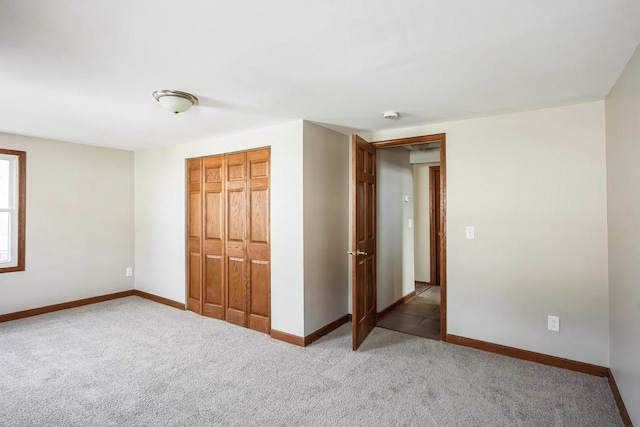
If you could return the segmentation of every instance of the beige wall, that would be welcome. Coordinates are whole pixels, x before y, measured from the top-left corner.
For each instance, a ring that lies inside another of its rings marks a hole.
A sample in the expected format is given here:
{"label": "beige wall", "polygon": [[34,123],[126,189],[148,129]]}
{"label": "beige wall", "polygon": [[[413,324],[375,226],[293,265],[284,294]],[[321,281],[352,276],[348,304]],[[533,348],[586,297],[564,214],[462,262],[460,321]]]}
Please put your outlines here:
{"label": "beige wall", "polygon": [[305,336],[343,316],[348,312],[348,276],[350,272],[350,258],[346,253],[349,248],[349,189],[350,185],[349,166],[349,137],[305,121],[303,126],[304,226],[304,306]]}
{"label": "beige wall", "polygon": [[620,391],[634,424],[640,424],[640,323],[640,102],[640,49],[634,55],[606,100],[607,172],[608,206],[609,256],[610,340],[610,365]]}
{"label": "beige wall", "polygon": [[[448,333],[606,366],[609,362],[606,195],[604,101],[571,106],[374,133],[372,141],[445,132],[447,136],[447,215]],[[561,333],[547,331],[547,315],[561,316]],[[476,240],[465,240],[465,225],[475,225]]]}
{"label": "beige wall", "polygon": [[181,302],[185,301],[185,161],[189,158],[239,151],[269,146],[271,151],[271,328],[299,336],[304,336],[303,180],[303,129],[302,120],[290,123],[236,135],[139,151],[135,152],[135,178],[136,206],[135,219],[136,265],[137,273],[135,283],[137,289]]}
{"label": "beige wall", "polygon": [[134,281],[132,277],[125,277],[125,268],[134,266],[134,189],[133,152],[0,133],[0,148],[27,151],[26,271],[0,274],[0,314],[18,311],[133,289]]}
{"label": "beige wall", "polygon": [[[377,149],[376,161],[377,165],[377,202],[376,211],[377,219],[377,247],[376,251],[377,275],[377,307],[378,313],[415,289],[414,264],[414,237],[413,228],[409,228],[408,221],[413,219],[413,183],[411,166],[409,162],[410,152],[403,148]],[[409,203],[404,201],[405,195],[410,197]]]}
{"label": "beige wall", "polygon": [[431,266],[430,257],[431,252],[430,243],[430,207],[429,168],[440,163],[418,163],[412,165],[414,196],[414,243],[415,281],[430,282],[431,278],[430,270]]}

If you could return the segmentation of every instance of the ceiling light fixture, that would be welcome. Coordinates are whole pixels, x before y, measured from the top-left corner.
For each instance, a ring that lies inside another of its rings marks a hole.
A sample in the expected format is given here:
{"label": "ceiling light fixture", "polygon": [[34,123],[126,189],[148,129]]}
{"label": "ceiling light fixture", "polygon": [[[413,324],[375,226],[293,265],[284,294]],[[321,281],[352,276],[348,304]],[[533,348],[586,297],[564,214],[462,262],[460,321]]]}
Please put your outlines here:
{"label": "ceiling light fixture", "polygon": [[398,112],[396,111],[388,111],[383,113],[383,118],[385,119],[396,120],[400,118],[400,116]]}
{"label": "ceiling light fixture", "polygon": [[198,100],[195,96],[185,92],[170,90],[161,90],[153,92],[154,98],[166,109],[176,114],[181,113],[186,111],[198,102]]}

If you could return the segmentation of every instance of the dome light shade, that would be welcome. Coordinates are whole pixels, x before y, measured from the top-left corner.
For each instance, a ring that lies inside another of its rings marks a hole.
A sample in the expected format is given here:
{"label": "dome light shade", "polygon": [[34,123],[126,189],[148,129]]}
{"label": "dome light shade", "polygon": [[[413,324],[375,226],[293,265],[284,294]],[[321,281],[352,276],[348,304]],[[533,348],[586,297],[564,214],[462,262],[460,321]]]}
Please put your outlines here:
{"label": "dome light shade", "polygon": [[154,98],[166,109],[176,114],[181,113],[186,111],[198,102],[197,98],[189,93],[171,90],[162,90],[153,92]]}

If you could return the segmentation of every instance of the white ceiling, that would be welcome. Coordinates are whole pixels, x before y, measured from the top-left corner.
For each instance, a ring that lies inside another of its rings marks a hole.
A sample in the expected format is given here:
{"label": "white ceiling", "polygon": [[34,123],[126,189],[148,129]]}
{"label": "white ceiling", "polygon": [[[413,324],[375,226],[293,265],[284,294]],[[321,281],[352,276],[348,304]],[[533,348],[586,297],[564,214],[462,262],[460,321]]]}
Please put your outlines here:
{"label": "white ceiling", "polygon": [[[640,2],[635,0],[413,0],[249,0],[245,1],[109,0],[0,0],[0,131],[112,147],[136,149],[204,139],[298,119],[311,120],[345,132],[386,129],[601,99],[606,96],[640,41]],[[202,103],[177,117],[162,109],[150,94],[156,89],[174,89],[194,93]],[[393,121],[381,119],[385,110],[398,110],[403,118]]]}

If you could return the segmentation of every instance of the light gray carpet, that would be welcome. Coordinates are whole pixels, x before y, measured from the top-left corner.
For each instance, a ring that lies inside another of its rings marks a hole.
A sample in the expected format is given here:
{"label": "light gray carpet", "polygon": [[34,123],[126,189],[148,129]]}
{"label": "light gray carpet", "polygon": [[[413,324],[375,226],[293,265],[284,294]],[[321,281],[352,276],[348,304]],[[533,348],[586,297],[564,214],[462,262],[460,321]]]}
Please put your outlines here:
{"label": "light gray carpet", "polygon": [[268,426],[313,425],[344,426],[406,425],[437,426],[622,426],[611,391],[605,379],[513,359],[458,346],[376,328],[358,353],[350,350],[350,323],[306,348],[295,347],[256,332],[134,297],[127,298],[0,324],[0,426],[203,426],[207,425]]}

